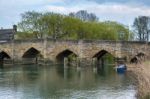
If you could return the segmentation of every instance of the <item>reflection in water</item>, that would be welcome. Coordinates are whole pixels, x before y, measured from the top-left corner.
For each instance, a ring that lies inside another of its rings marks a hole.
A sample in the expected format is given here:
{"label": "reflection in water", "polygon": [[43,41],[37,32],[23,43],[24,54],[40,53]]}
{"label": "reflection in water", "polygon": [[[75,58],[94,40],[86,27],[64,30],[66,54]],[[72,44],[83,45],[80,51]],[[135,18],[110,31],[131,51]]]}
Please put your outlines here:
{"label": "reflection in water", "polygon": [[4,67],[3,68],[4,60],[2,59],[0,59],[0,69],[3,69]]}
{"label": "reflection in water", "polygon": [[25,66],[21,69],[23,69],[23,74],[24,78],[25,78],[30,81],[36,81],[38,79],[40,72],[38,68],[38,66],[34,65],[28,65],[30,66]]}
{"label": "reflection in water", "polygon": [[63,66],[49,66],[45,67],[35,66],[19,66],[17,67],[11,68],[7,68],[0,70],[0,99],[5,99],[7,96],[7,99],[60,99],[134,99],[135,91],[130,78],[128,74],[122,75],[118,75],[112,70],[113,69],[109,70],[109,65],[106,70],[102,72],[102,71],[98,70],[98,72],[94,73],[92,68],[82,68],[78,71],[77,69],[72,67],[63,69]]}

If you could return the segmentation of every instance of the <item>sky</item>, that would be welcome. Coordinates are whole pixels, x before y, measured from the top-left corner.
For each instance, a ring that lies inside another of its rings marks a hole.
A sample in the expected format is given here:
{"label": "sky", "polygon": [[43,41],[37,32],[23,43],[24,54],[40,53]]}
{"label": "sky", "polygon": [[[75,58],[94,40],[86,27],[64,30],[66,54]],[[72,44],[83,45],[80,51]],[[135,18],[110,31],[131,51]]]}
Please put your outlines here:
{"label": "sky", "polygon": [[32,10],[39,12],[54,12],[63,14],[67,14],[71,12],[76,12],[80,10],[86,10],[91,13],[95,13],[99,18],[99,21],[108,21],[106,20],[116,21],[120,23],[124,24],[128,26],[132,26],[133,22],[135,17],[142,16],[150,16],[150,0],[0,0],[0,29],[1,27],[6,28],[12,28],[13,23],[14,24],[17,24],[20,20],[21,22],[21,13],[23,13],[27,11],[34,11]]}

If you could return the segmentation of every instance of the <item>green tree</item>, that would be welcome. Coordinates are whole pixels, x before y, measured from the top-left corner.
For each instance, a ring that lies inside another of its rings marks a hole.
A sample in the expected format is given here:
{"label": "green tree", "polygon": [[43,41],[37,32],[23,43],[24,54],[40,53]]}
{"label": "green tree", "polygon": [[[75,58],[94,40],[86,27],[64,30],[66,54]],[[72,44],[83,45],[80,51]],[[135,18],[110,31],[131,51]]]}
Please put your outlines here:
{"label": "green tree", "polygon": [[81,21],[81,20],[71,17],[67,16],[63,18],[63,23],[62,27],[64,27],[62,29],[63,35],[61,35],[63,38],[68,39],[76,39],[77,37],[77,28],[79,24]]}
{"label": "green tree", "polygon": [[115,22],[107,21],[102,24],[104,24],[106,29],[109,33],[109,35],[113,37],[115,41],[116,40],[128,40],[130,35],[130,32],[127,26],[125,26],[122,24]]}
{"label": "green tree", "polygon": [[45,36],[50,36],[51,38],[55,38],[55,39],[59,37],[60,34],[61,36],[62,32],[62,27],[61,29],[62,25],[63,15],[52,13],[47,13],[43,14],[43,15],[39,21],[40,25],[43,29],[43,32],[47,35]]}
{"label": "green tree", "polygon": [[[90,21],[87,17],[87,21],[79,18],[73,17],[69,15],[63,15],[55,13],[50,12],[44,13],[40,13],[32,11],[33,12],[26,12],[23,14],[22,15],[22,20],[19,24],[19,25],[21,32],[21,33],[25,33],[24,34],[24,37],[25,35],[35,38],[49,37],[55,39],[90,39],[109,40],[128,40],[130,36],[130,32],[128,28],[125,26],[119,23],[110,21],[102,22],[94,21]],[[79,12],[83,18],[89,15],[88,14],[88,13],[84,11],[79,11]],[[18,35],[23,35],[23,34],[17,34]],[[92,19],[96,20],[95,18]],[[20,37],[22,36],[17,36]]]}
{"label": "green tree", "polygon": [[43,13],[39,13],[34,11],[29,11],[27,12],[26,12],[22,14],[21,13],[22,20],[19,24],[18,22],[18,26],[21,31],[26,32],[34,32],[34,31],[38,32],[37,37],[37,38],[41,38],[42,34],[40,34],[41,32],[41,28],[37,20],[39,20],[41,18],[42,14]]}

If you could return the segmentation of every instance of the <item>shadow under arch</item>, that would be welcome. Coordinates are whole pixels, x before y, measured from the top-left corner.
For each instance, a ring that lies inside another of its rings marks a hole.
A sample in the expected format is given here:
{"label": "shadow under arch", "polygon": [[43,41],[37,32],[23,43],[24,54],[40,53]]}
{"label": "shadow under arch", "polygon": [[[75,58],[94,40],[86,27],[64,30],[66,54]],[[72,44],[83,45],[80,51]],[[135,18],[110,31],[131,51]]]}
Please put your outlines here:
{"label": "shadow under arch", "polygon": [[104,55],[109,54],[114,57],[112,54],[105,50],[102,50],[98,52],[91,58],[97,58],[99,61]]}
{"label": "shadow under arch", "polygon": [[[95,65],[99,70],[106,71],[108,70],[108,67],[111,67],[115,64],[115,59],[114,61],[115,57],[115,56],[112,55],[112,54],[105,50],[102,50],[98,52],[91,58],[96,58],[96,64]],[[111,69],[112,68],[110,68],[110,69]]]}
{"label": "shadow under arch", "polygon": [[140,58],[145,57],[145,54],[141,52],[136,55],[136,56]]}
{"label": "shadow under arch", "polygon": [[40,51],[38,50],[33,47],[32,47],[29,49],[23,54],[22,58],[36,58],[40,55]]}
{"label": "shadow under arch", "polygon": [[23,64],[38,64],[38,60],[41,58],[43,58],[43,57],[40,52],[40,51],[36,49],[33,47],[32,47],[26,51],[23,55],[22,57],[23,61],[22,60]]}
{"label": "shadow under arch", "polygon": [[145,56],[147,56],[143,53],[141,52],[139,53],[132,58],[131,57],[130,63],[135,63],[136,64],[144,60],[145,60]]}
{"label": "shadow under arch", "polygon": [[56,61],[59,63],[64,63],[64,58],[67,57],[67,59],[70,55],[71,57],[75,57],[79,56],[72,51],[68,49],[67,49],[65,50],[64,50],[57,55],[56,57]]}
{"label": "shadow under arch", "polygon": [[12,59],[11,58],[5,51],[1,51],[3,52],[0,52],[0,60],[8,59]]}
{"label": "shadow under arch", "polygon": [[6,61],[8,60],[6,59],[11,59],[11,58],[5,51],[1,51],[3,52],[0,52],[0,68],[3,68],[4,63],[7,63]]}

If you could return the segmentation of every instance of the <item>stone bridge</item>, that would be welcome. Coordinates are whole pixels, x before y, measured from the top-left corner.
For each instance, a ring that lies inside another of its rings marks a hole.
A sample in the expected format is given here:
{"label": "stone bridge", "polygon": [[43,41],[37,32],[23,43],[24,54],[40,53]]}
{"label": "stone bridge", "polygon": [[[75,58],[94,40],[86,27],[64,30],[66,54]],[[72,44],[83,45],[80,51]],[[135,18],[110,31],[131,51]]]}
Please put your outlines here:
{"label": "stone bridge", "polygon": [[46,60],[51,60],[49,61],[55,62],[58,60],[68,56],[72,53],[74,53],[78,58],[90,60],[95,57],[98,58],[102,57],[105,53],[109,53],[113,55],[116,58],[126,58],[128,62],[134,57],[140,53],[142,53],[147,56],[149,56],[150,54],[150,43],[143,42],[129,41],[110,41],[90,40],[61,40],[43,39],[37,39],[33,40],[17,40],[5,42],[0,42],[0,59],[10,58],[11,59],[15,61],[20,60],[21,60],[24,58],[34,58],[38,56],[43,59]]}

